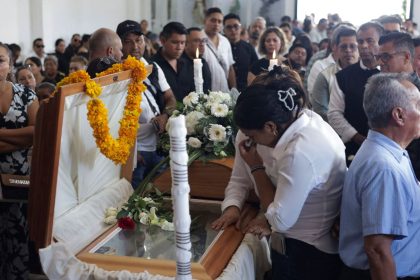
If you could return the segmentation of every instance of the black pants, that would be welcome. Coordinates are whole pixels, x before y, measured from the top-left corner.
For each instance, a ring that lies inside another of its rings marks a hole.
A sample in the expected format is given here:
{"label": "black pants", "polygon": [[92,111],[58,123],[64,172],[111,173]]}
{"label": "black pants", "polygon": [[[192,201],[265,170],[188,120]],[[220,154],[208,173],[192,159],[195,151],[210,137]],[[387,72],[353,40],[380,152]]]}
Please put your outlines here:
{"label": "black pants", "polygon": [[287,238],[285,239],[286,251],[285,255],[279,253],[274,250],[271,250],[272,267],[272,280],[337,280],[339,276],[341,267],[341,261],[338,254],[328,254],[319,250],[313,246],[301,241],[295,239]]}
{"label": "black pants", "polygon": [[[343,264],[342,269],[342,271],[340,276],[340,280],[371,280],[370,271],[368,270],[362,270],[351,268]],[[398,280],[420,280],[420,277],[399,277]]]}

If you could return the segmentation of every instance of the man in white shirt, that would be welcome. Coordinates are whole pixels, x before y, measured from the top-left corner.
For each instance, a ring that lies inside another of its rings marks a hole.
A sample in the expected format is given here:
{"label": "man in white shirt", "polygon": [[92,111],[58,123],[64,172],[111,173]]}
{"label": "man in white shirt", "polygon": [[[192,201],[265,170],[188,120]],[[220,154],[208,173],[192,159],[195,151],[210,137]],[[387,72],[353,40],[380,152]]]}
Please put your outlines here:
{"label": "man in white shirt", "polygon": [[323,18],[321,19],[320,19],[316,27],[311,30],[309,34],[312,42],[318,43],[323,39],[328,37],[327,35],[327,31],[328,23],[327,19]]}
{"label": "man in white shirt", "polygon": [[[147,88],[143,95],[141,105],[142,113],[139,120],[140,126],[137,133],[137,166],[133,173],[132,184],[135,189],[145,177],[161,159],[156,152],[159,133],[164,131],[167,121],[173,110],[176,106],[176,100],[172,91],[167,82],[163,72],[157,64],[154,64],[154,69],[144,82]],[[139,22],[127,20],[118,25],[117,32],[122,41],[122,51],[125,59],[129,55],[133,56],[140,60],[147,65],[149,63],[142,57],[146,46]]]}
{"label": "man in white shirt", "polygon": [[226,38],[219,33],[222,29],[223,15],[219,8],[213,7],[215,8],[210,8],[206,11],[204,25],[204,30],[207,37],[206,45],[208,50],[203,54],[203,58],[208,62],[212,77],[212,82],[211,91],[219,91],[228,92],[229,88],[236,87],[236,76],[233,67],[234,61],[230,44],[227,38]]}

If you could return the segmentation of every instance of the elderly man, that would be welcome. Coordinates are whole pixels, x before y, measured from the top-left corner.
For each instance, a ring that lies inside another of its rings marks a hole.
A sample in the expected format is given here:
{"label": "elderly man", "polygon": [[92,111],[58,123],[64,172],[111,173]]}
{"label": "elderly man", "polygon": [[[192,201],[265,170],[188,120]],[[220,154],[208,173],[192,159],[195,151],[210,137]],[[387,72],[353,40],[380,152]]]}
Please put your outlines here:
{"label": "elderly man", "polygon": [[89,41],[89,53],[90,51],[89,63],[98,58],[110,57],[119,62],[120,62],[123,55],[122,50],[122,45],[121,40],[117,33],[112,30],[105,28],[100,28],[93,33]]}
{"label": "elderly man", "polygon": [[368,135],[355,157],[349,169],[344,182],[341,211],[339,254],[345,265],[341,280],[354,279],[379,279],[383,280],[410,277],[418,277],[406,279],[420,279],[420,255],[417,250],[420,246],[420,187],[412,168],[408,154],[405,149],[412,140],[420,137],[420,92],[412,82],[412,77],[406,74],[377,74],[369,79],[364,96],[363,106],[366,113],[370,128]]}
{"label": "elderly man", "polygon": [[264,55],[258,53],[258,49],[259,41],[260,37],[265,30],[266,28],[266,20],[262,17],[256,17],[249,27],[249,43],[254,47],[257,54],[259,58],[265,57],[264,56]]}
{"label": "elderly man", "polygon": [[[420,80],[418,75],[413,67],[415,49],[413,41],[408,33],[397,32],[392,32],[381,37],[379,41],[379,54],[376,56],[381,68],[381,72],[388,73],[408,73],[412,78],[414,83],[420,91]],[[414,140],[407,148],[413,167],[418,178],[420,178],[420,140]]]}

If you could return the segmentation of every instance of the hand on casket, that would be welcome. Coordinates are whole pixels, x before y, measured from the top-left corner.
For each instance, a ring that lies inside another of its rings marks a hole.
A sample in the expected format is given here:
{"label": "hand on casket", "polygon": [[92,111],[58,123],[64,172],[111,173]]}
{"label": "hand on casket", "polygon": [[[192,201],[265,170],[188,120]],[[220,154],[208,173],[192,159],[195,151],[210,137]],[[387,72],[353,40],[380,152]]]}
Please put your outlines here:
{"label": "hand on casket", "polygon": [[219,230],[224,229],[232,224],[236,223],[237,228],[239,228],[240,224],[238,223],[240,220],[240,210],[235,206],[229,206],[223,213],[221,217],[214,221],[211,225],[213,230]]}
{"label": "hand on casket", "polygon": [[271,234],[271,229],[270,225],[264,215],[264,214],[261,213],[251,220],[243,230],[243,233],[250,233],[257,236],[260,240],[261,239],[265,236],[270,236]]}

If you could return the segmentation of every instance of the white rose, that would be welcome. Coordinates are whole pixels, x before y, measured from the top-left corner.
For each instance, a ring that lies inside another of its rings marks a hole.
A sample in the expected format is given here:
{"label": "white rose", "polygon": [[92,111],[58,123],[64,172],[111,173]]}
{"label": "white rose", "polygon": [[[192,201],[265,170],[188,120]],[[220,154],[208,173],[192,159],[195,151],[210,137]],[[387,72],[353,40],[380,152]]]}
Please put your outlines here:
{"label": "white rose", "polygon": [[105,216],[104,222],[105,224],[112,225],[116,223],[117,221],[116,216],[107,216],[106,218]]}
{"label": "white rose", "polygon": [[106,208],[105,217],[109,217],[112,216],[116,217],[116,216],[118,212],[117,208],[111,207],[107,209]]}
{"label": "white rose", "polygon": [[192,92],[183,98],[183,103],[185,106],[189,106],[192,107],[193,105],[198,103],[198,97],[199,97],[197,93],[196,92]]}
{"label": "white rose", "polygon": [[212,141],[217,142],[221,142],[226,141],[226,129],[224,126],[217,124],[211,124],[208,130],[209,139]]}
{"label": "white rose", "polygon": [[196,111],[191,111],[193,112],[188,113],[185,117],[187,131],[187,135],[190,135],[195,133],[195,127],[198,123],[199,120],[204,117],[204,114],[200,112]]}
{"label": "white rose", "polygon": [[225,104],[213,104],[211,107],[211,114],[217,117],[224,117],[228,114],[229,110],[228,106]]}
{"label": "white rose", "polygon": [[197,138],[193,137],[189,137],[187,143],[187,144],[193,148],[200,148],[202,144],[202,142]]}

